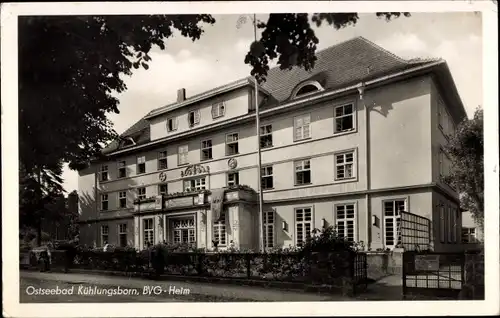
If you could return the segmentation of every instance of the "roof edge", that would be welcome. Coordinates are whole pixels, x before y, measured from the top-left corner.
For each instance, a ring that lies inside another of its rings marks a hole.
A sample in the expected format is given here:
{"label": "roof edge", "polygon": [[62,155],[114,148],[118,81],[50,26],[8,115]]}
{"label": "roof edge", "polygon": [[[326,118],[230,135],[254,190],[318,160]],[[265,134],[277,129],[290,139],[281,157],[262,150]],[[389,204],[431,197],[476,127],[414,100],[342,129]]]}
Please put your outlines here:
{"label": "roof edge", "polygon": [[[283,104],[266,110],[262,110],[261,114],[264,113],[277,110],[277,109],[291,106],[298,104],[306,103],[310,101],[323,98],[337,95],[345,92],[349,90],[354,90],[359,88],[360,83],[365,85],[365,87],[380,85],[387,81],[392,81],[400,77],[405,77],[423,71],[432,69],[432,68],[446,63],[443,59],[440,61],[434,62],[422,65],[405,70],[397,72],[364,82],[362,81],[356,85],[352,85],[342,88],[336,89],[332,91],[325,91],[319,94],[299,100],[294,100],[286,102]],[[106,156],[112,156],[120,154],[161,143],[179,136],[173,136],[155,140],[150,142],[125,149],[120,149],[104,155]]]}
{"label": "roof edge", "polygon": [[[153,110],[144,117],[144,119],[150,119],[161,115],[166,113],[192,104],[198,102],[202,101],[223,93],[229,92],[233,90],[255,84],[249,77],[245,77],[245,78],[235,81],[229,83],[222,86],[218,88],[206,91],[191,98],[189,98],[184,101],[179,103],[175,103]],[[260,91],[267,95],[270,93],[259,85],[258,86]]]}

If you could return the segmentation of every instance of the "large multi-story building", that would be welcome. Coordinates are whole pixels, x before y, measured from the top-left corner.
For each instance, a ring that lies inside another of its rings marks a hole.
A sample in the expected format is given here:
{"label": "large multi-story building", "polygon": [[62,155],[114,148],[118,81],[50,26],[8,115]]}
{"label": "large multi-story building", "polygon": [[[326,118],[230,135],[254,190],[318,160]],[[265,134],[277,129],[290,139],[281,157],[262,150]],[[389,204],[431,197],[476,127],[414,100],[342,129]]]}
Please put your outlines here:
{"label": "large multi-story building", "polygon": [[[311,71],[295,68],[288,70],[272,69],[255,94],[253,79],[248,77],[188,98],[184,89],[179,89],[177,102],[152,111],[122,134],[121,140],[110,144],[103,152],[106,158],[79,172],[80,242],[101,246],[104,242],[141,248],[148,244],[165,241],[195,243],[198,247],[229,246],[257,249],[261,238],[266,247],[294,246],[302,244],[313,229],[328,225],[336,226],[340,234],[373,250],[391,248],[398,244],[397,224],[402,210],[429,218],[432,222],[431,240],[435,250],[459,248],[461,231],[461,217],[458,194],[441,178],[449,172],[450,162],[442,149],[457,123],[467,116],[446,62],[441,59],[402,59],[360,36],[318,52],[315,68]],[[263,193],[263,237],[259,238],[259,207],[256,192],[260,181]],[[257,140],[255,96],[260,108],[260,141]],[[258,180],[258,142],[261,146],[262,180]]]}

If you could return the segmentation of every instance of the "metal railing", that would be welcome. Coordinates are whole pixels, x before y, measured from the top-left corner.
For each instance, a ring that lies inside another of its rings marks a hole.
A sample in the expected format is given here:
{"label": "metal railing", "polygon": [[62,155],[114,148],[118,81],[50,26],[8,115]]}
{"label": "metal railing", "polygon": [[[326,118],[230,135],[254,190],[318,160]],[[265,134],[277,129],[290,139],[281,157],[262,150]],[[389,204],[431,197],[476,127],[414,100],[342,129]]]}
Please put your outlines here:
{"label": "metal railing", "polygon": [[431,221],[427,218],[409,212],[401,211],[400,214],[400,225],[398,230],[400,235],[400,242],[397,242],[407,251],[423,251],[431,249]]}

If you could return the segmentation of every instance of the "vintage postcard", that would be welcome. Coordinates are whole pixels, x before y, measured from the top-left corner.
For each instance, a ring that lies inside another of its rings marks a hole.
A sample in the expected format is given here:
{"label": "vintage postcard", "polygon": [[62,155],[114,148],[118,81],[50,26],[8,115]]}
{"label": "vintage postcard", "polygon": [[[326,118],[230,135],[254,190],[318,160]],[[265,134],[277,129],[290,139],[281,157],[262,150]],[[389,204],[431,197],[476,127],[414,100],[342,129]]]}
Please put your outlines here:
{"label": "vintage postcard", "polygon": [[498,71],[497,1],[324,1],[304,2],[243,2],[3,3],[1,12],[3,277],[4,316],[13,317],[148,316],[419,315],[499,314],[499,292]]}

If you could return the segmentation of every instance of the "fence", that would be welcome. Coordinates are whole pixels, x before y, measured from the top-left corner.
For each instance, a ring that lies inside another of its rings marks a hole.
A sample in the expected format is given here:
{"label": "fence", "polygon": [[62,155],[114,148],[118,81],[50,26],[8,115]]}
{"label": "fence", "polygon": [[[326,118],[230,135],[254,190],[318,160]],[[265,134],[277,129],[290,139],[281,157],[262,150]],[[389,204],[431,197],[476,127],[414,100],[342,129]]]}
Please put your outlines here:
{"label": "fence", "polygon": [[367,280],[367,263],[366,254],[349,252],[314,253],[306,255],[297,253],[204,253],[187,252],[183,253],[171,253],[142,251],[138,253],[134,251],[120,251],[110,252],[82,251],[77,253],[73,263],[73,268],[107,270],[111,271],[134,272],[188,276],[207,277],[282,282],[301,283],[307,285],[327,285],[334,289],[340,289],[348,293],[360,292],[366,288]]}
{"label": "fence", "polygon": [[465,253],[445,253],[425,252],[421,253],[411,251],[403,253],[403,297],[406,299],[428,297],[431,299],[441,298],[442,299],[457,299],[463,287],[464,281],[464,273]]}
{"label": "fence", "polygon": [[401,240],[400,245],[407,251],[430,250],[431,226],[431,221],[424,217],[414,214],[407,212],[401,211],[400,229],[399,229]]}

